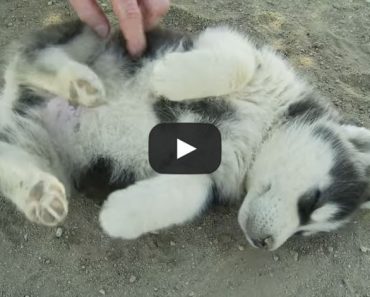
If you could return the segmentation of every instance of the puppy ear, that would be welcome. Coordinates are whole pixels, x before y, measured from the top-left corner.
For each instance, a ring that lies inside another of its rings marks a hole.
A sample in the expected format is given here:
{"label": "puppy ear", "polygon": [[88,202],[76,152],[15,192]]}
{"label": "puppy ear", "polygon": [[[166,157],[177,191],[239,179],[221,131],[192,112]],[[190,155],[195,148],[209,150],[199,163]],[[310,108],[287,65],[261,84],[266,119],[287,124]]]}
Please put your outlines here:
{"label": "puppy ear", "polygon": [[368,154],[366,153],[370,154],[370,130],[367,129],[363,127],[359,127],[350,125],[344,125],[343,128],[344,135],[357,151],[363,153]]}
{"label": "puppy ear", "polygon": [[[350,125],[343,125],[343,132],[348,141],[349,141],[355,150],[355,151],[359,152],[359,161],[363,164],[365,173],[370,183],[370,130],[363,127],[354,126]],[[366,194],[364,201],[361,207],[365,209],[370,209],[370,187],[369,187]]]}

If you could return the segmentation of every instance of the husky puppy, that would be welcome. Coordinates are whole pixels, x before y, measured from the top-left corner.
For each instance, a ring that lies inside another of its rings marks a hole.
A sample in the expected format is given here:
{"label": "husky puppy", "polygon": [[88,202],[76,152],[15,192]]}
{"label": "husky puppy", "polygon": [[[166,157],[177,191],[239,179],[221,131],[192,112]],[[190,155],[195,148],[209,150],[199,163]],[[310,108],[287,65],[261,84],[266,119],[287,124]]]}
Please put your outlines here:
{"label": "husky puppy", "polygon": [[[289,237],[298,232],[309,234],[336,229],[349,220],[352,214],[361,207],[369,206],[368,188],[370,171],[370,133],[367,129],[346,125],[334,109],[297,76],[288,64],[272,50],[266,47],[258,48],[245,36],[226,28],[212,28],[192,36],[157,30],[147,33],[148,47],[143,57],[136,61],[128,56],[122,37],[117,33],[108,40],[101,40],[80,21],[50,27],[27,36],[13,47],[5,74],[5,85],[0,100],[0,190],[2,195],[14,203],[30,221],[49,226],[55,226],[64,220],[68,211],[68,199],[74,184],[93,169],[105,170],[104,175],[106,182],[115,188],[104,204],[100,214],[100,222],[104,231],[112,237],[132,239],[146,233],[189,221],[201,213],[213,199],[232,201],[243,200],[239,213],[239,223],[249,242],[256,247],[273,250],[281,246]],[[211,123],[217,126],[222,135],[222,163],[217,171],[209,175],[158,175],[149,167],[147,142],[150,130],[160,122],[190,122]]]}

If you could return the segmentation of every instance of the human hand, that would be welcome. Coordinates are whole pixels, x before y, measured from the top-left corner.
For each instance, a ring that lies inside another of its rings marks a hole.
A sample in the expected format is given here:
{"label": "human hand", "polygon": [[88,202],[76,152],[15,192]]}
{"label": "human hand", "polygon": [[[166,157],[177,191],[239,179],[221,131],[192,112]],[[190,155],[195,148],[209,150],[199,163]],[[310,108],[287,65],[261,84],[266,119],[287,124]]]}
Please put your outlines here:
{"label": "human hand", "polygon": [[[146,45],[145,35],[144,32],[153,28],[168,11],[170,4],[170,0],[111,0],[114,14],[118,17],[120,27],[127,43],[127,49],[132,56],[140,56],[145,49]],[[82,21],[89,25],[94,31],[102,37],[107,37],[110,31],[110,27],[108,19],[98,4],[96,0],[68,0]]]}

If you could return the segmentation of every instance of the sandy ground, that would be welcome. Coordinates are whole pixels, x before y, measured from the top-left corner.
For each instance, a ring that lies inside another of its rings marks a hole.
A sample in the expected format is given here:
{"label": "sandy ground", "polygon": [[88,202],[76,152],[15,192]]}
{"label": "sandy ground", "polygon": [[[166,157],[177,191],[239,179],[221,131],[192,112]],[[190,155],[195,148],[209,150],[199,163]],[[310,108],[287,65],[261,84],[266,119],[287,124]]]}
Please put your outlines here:
{"label": "sandy ground", "polygon": [[[354,222],[336,233],[304,239],[293,239],[275,253],[269,253],[253,249],[247,245],[236,222],[236,207],[218,207],[210,211],[209,215],[188,226],[175,228],[157,235],[149,235],[132,242],[112,240],[102,234],[97,223],[98,207],[90,200],[75,197],[71,202],[71,211],[58,236],[56,230],[31,225],[6,201],[0,199],[0,297],[34,297],[155,296],[212,296],[216,297],[237,296],[259,297],[268,296],[334,296],[370,296],[370,253],[364,250],[370,246],[370,213],[361,213]],[[251,34],[256,40],[269,43],[284,53],[305,77],[312,82],[344,112],[370,128],[370,2],[363,0],[312,0],[308,1],[230,0],[174,0],[172,9],[165,21],[166,26],[195,32],[209,24],[227,23]],[[42,0],[0,0],[0,53],[9,42],[29,30],[39,28],[47,24],[70,18],[72,14],[63,0],[54,1]],[[105,4],[105,10],[111,14],[110,6]]]}

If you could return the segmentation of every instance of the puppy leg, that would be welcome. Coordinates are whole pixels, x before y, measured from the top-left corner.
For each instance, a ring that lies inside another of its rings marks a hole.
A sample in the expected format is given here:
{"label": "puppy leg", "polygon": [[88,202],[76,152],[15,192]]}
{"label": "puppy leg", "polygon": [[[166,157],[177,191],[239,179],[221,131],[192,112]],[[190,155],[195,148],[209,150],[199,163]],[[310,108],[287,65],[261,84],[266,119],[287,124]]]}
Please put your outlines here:
{"label": "puppy leg", "polygon": [[151,83],[153,91],[156,95],[165,97],[171,100],[178,101],[186,99],[196,99],[214,96],[221,96],[240,91],[245,87],[252,78],[256,68],[256,50],[252,44],[243,36],[226,28],[215,28],[207,30],[201,34],[194,44],[194,49],[188,52],[180,52],[170,53],[166,55],[155,64]]}
{"label": "puppy leg", "polygon": [[91,68],[74,60],[60,47],[48,47],[37,52],[32,61],[28,57],[18,56],[14,64],[7,71],[13,71],[15,79],[20,85],[24,85],[36,89],[44,90],[56,95],[68,99],[71,103],[91,107],[97,106],[105,103],[105,90],[102,82]]}
{"label": "puppy leg", "polygon": [[65,188],[54,176],[40,169],[35,158],[18,147],[4,143],[0,143],[0,191],[3,196],[13,202],[19,210],[23,212],[30,221],[47,226],[54,226],[63,221],[67,214],[68,210],[68,202],[66,198]]}
{"label": "puppy leg", "polygon": [[173,225],[185,223],[201,213],[206,205],[211,185],[210,177],[205,175],[181,176],[165,175],[161,175],[148,180],[142,181],[123,190],[117,191],[111,194],[104,205],[100,215],[100,223],[105,232],[111,236],[127,239],[134,239],[146,233],[162,229]]}

